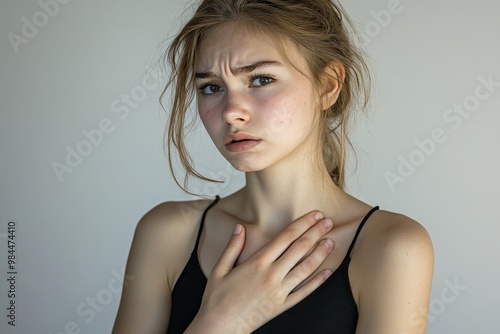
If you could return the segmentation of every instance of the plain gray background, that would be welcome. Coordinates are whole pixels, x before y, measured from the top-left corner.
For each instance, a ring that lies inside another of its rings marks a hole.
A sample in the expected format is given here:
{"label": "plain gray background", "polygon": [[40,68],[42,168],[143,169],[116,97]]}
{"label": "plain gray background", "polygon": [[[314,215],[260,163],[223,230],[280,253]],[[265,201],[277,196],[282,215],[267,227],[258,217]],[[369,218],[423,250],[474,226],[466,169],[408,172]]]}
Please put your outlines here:
{"label": "plain gray background", "polygon": [[[162,133],[167,120],[157,101],[160,91],[152,65],[157,58],[161,40],[177,31],[186,1],[83,1],[27,0],[0,2],[0,298],[0,332],[5,333],[109,333],[117,310],[122,276],[135,226],[143,214],[162,201],[191,199],[177,187],[169,173],[162,149]],[[368,203],[412,217],[427,228],[435,246],[435,268],[428,333],[499,333],[498,313],[500,309],[499,220],[498,189],[500,185],[499,130],[500,83],[499,2],[491,0],[473,1],[378,0],[342,2],[364,35],[375,81],[369,120],[359,119],[354,140],[358,149],[359,167],[348,182],[350,193]],[[243,186],[243,175],[234,171],[218,153],[202,127],[197,128],[192,144],[201,141],[201,148],[193,151],[201,171],[209,176],[226,178],[226,185],[215,187],[194,183],[194,188],[211,196],[226,195]],[[7,222],[16,221],[17,318],[15,327],[7,325]],[[86,156],[69,158],[73,168],[65,160],[72,149]],[[388,173],[401,177],[391,186],[387,179]],[[53,165],[68,168],[56,173]],[[86,138],[93,134],[93,144]]]}

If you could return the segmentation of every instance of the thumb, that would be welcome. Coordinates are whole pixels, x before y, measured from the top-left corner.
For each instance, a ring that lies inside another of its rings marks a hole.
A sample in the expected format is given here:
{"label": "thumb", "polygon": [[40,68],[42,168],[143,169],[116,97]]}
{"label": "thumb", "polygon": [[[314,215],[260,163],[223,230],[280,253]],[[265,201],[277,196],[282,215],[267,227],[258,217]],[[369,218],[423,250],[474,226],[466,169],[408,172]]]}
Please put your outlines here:
{"label": "thumb", "polygon": [[233,270],[236,261],[240,255],[244,245],[245,237],[245,230],[242,224],[237,224],[229,241],[227,245],[213,269],[212,274],[216,277],[223,277]]}

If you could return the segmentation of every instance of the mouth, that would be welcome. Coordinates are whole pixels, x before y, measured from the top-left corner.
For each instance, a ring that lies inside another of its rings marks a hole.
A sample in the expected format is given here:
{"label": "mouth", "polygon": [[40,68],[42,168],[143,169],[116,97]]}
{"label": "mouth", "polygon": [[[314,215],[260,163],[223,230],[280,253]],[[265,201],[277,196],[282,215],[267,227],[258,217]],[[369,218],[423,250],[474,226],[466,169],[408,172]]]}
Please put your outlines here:
{"label": "mouth", "polygon": [[252,142],[256,142],[260,141],[260,139],[252,135],[245,133],[241,132],[237,132],[235,133],[231,133],[225,137],[224,141],[224,145],[226,146],[237,143]]}
{"label": "mouth", "polygon": [[242,132],[234,132],[236,133],[231,133],[227,135],[224,141],[224,144],[227,150],[232,153],[244,152],[249,150],[253,148],[261,143],[261,139],[250,134]]}
{"label": "mouth", "polygon": [[249,141],[257,141],[253,139],[243,139],[241,140],[234,140],[229,144],[234,143]]}

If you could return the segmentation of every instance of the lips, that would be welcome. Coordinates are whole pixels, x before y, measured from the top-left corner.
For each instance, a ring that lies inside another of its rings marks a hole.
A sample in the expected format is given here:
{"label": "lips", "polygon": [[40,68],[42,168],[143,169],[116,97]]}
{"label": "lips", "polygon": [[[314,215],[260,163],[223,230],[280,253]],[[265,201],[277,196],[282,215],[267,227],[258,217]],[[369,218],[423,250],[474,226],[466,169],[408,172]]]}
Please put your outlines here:
{"label": "lips", "polygon": [[243,152],[248,150],[256,146],[260,143],[260,139],[247,133],[238,132],[236,133],[232,133],[227,136],[224,141],[224,144],[229,152]]}
{"label": "lips", "polygon": [[232,133],[227,136],[224,140],[224,145],[226,146],[230,144],[239,142],[248,141],[260,141],[260,139],[256,137],[246,133],[240,132],[236,132],[238,133]]}

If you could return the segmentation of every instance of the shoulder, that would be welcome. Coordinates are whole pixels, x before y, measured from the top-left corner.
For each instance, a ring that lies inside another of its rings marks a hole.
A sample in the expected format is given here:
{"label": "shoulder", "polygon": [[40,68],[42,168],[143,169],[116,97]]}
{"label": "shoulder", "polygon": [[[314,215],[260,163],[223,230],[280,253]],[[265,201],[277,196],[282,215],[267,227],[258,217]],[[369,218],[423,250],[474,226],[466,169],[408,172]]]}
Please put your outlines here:
{"label": "shoulder", "polygon": [[383,210],[377,210],[378,213],[375,219],[377,221],[371,223],[371,231],[373,234],[371,237],[372,241],[376,243],[385,251],[406,246],[420,246],[424,248],[432,247],[430,236],[424,226],[413,219],[402,214]]}
{"label": "shoulder", "polygon": [[189,227],[197,222],[196,220],[200,217],[206,207],[210,204],[211,200],[197,200],[195,201],[169,201],[161,203],[155,206],[143,215],[136,227],[136,233],[147,234],[153,234],[165,230]]}
{"label": "shoulder", "polygon": [[[133,240],[132,249],[136,250],[140,253],[146,252],[149,254],[144,254],[143,260],[150,259],[158,264],[163,264],[163,268],[167,271],[165,274],[169,282],[169,286],[173,286],[178,269],[182,267],[194,244],[194,238],[203,212],[211,202],[211,200],[197,200],[193,201],[170,201],[161,203],[152,208],[141,218],[136,227]],[[172,256],[172,254],[177,254],[180,256]]]}
{"label": "shoulder", "polygon": [[388,333],[406,330],[411,333],[420,333],[425,327],[426,323],[425,319],[415,322],[415,315],[428,308],[432,281],[434,262],[433,248],[430,236],[422,224],[402,214],[381,210],[373,216],[371,223],[367,225],[357,251],[356,282],[358,294],[357,298],[360,317],[359,322],[360,334],[372,327],[372,333]]}
{"label": "shoulder", "polygon": [[140,220],[136,227],[127,262],[125,274],[131,281],[124,284],[113,333],[164,332],[168,323],[168,318],[164,316],[170,314],[170,302],[171,290],[179,271],[181,270],[190,253],[189,246],[196,232],[197,223],[209,201],[199,201],[175,202],[165,202],[157,205],[146,213]]}
{"label": "shoulder", "polygon": [[365,265],[372,262],[376,258],[378,267],[383,263],[387,265],[402,265],[407,266],[412,265],[408,262],[410,258],[414,261],[423,261],[429,264],[433,257],[433,248],[431,239],[429,234],[423,225],[413,219],[402,214],[383,210],[377,210],[369,220],[363,229],[358,242],[359,244],[357,252],[363,263],[366,262],[363,266],[367,270],[376,270],[375,266]]}
{"label": "shoulder", "polygon": [[433,248],[430,236],[428,232],[423,225],[409,217],[402,214],[386,211],[382,211],[379,215],[379,225],[372,239],[377,249],[376,253],[383,258],[396,260],[397,256],[406,258],[410,256],[421,258],[423,260],[429,260],[433,254]]}

